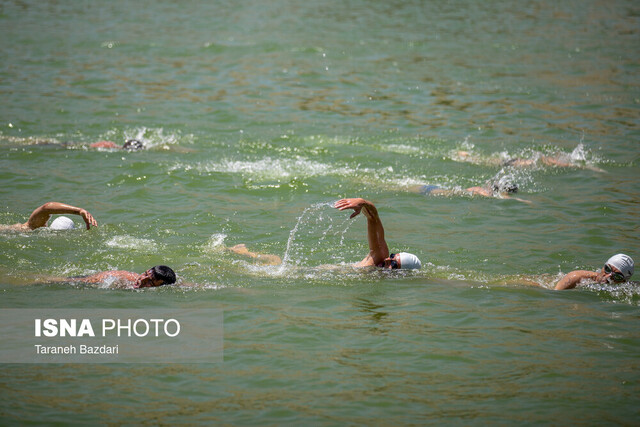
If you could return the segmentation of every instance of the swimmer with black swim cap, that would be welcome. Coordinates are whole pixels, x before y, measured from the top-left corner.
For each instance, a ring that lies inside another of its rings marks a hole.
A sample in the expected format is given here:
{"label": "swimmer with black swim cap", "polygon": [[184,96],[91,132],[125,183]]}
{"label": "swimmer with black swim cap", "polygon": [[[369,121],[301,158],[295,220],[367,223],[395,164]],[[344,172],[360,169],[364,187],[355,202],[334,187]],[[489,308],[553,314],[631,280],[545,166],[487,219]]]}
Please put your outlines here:
{"label": "swimmer with black swim cap", "polygon": [[115,143],[111,141],[101,141],[91,144],[90,147],[95,148],[122,149],[130,151],[136,151],[144,149],[144,145],[141,141],[134,139],[130,139],[125,142],[121,147]]}
{"label": "swimmer with black swim cap", "polygon": [[117,281],[137,289],[139,288],[156,287],[172,284],[176,282],[176,274],[170,267],[163,265],[158,265],[153,267],[141,274],[125,271],[118,270],[102,272],[87,276],[67,278],[66,280],[75,282],[90,283],[110,282]]}

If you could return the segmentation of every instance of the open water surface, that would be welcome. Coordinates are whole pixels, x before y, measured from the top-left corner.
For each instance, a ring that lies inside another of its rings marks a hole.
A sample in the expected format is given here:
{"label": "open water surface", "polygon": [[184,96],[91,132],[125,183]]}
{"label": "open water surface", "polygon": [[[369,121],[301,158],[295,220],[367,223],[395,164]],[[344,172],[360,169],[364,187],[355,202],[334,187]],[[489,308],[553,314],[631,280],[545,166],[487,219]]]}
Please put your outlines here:
{"label": "open water surface", "polygon": [[[210,364],[110,365],[5,364],[0,367],[0,419],[3,424],[78,423],[363,424],[636,424],[639,418],[640,368],[640,288],[635,280],[620,286],[588,285],[566,292],[551,291],[557,279],[573,269],[599,269],[609,256],[623,251],[638,260],[640,97],[640,6],[635,1],[285,1],[0,1],[0,224],[24,223],[33,209],[49,200],[85,207],[100,223],[91,231],[0,233],[0,306],[7,308],[140,309],[217,308],[224,311],[224,362]],[[365,197],[377,205],[391,250],[417,253],[424,265],[418,272],[359,271],[348,266],[367,254],[366,222],[330,207],[342,197]],[[180,285],[139,291],[45,282],[44,276],[74,276],[114,269],[142,272],[156,264],[168,264],[178,272]],[[460,191],[506,175],[519,185],[518,199],[470,197]],[[238,243],[285,258],[284,266],[260,266],[224,250]],[[503,167],[499,160],[558,156],[572,166]],[[139,152],[88,148],[93,141],[142,139],[148,148]],[[423,196],[410,189],[429,184],[459,191],[450,196]]]}

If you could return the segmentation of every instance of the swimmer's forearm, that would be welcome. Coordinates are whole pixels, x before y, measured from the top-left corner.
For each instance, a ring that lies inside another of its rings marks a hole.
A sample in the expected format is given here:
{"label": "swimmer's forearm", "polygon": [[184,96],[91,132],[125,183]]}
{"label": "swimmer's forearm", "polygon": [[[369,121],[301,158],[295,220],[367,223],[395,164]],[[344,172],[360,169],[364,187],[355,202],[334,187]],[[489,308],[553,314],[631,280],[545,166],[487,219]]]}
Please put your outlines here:
{"label": "swimmer's forearm", "polygon": [[58,202],[48,202],[41,206],[43,212],[50,214],[65,214],[63,213],[72,214],[79,214],[84,209],[70,205]]}
{"label": "swimmer's forearm", "polygon": [[369,201],[364,199],[360,199],[364,214],[368,219],[377,220],[379,221],[379,218],[377,209],[372,202]]}

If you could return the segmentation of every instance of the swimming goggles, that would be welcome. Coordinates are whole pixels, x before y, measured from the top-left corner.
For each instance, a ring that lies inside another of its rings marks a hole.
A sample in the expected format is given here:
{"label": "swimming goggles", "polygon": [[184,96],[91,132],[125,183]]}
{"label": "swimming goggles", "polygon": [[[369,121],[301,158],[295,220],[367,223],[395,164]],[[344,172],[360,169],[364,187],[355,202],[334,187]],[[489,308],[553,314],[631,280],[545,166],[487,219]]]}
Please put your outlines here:
{"label": "swimming goggles", "polygon": [[392,253],[391,252],[390,257],[392,260],[390,263],[390,267],[393,269],[398,269],[399,267],[398,262],[395,260],[392,259],[394,258],[396,254]]}
{"label": "swimming goggles", "polygon": [[605,264],[604,267],[604,271],[606,274],[610,274],[612,279],[615,281],[620,282],[624,281],[625,279],[623,274],[618,272],[614,272],[609,264]]}

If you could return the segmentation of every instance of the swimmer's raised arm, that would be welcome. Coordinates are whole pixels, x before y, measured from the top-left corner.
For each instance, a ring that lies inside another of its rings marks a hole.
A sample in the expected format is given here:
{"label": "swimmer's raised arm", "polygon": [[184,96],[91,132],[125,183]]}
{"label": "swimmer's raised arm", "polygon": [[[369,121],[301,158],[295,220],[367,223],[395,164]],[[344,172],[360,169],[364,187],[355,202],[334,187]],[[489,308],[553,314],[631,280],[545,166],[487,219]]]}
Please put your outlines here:
{"label": "swimmer's raised arm", "polygon": [[89,212],[84,209],[58,202],[47,202],[33,211],[28,220],[21,226],[32,230],[46,226],[46,225],[52,214],[73,214],[81,216],[85,222],[87,230],[92,226],[98,226],[97,222]]}
{"label": "swimmer's raised arm", "polygon": [[389,255],[389,251],[384,234],[384,229],[376,208],[371,202],[361,198],[351,198],[349,199],[341,199],[334,204],[334,207],[340,210],[353,209],[354,213],[349,218],[353,218],[362,212],[367,219],[367,234],[370,252],[366,258],[361,263],[361,265],[378,265],[384,262]]}

